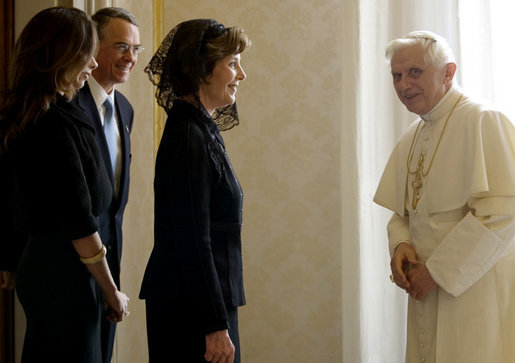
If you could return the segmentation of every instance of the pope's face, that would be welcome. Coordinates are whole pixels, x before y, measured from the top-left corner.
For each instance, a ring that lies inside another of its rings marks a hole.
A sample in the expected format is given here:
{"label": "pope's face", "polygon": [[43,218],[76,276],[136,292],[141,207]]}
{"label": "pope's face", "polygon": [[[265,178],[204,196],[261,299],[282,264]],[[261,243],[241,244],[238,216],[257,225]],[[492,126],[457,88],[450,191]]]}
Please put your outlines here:
{"label": "pope's face", "polygon": [[441,67],[426,63],[424,59],[424,49],[417,45],[414,45],[397,51],[391,59],[391,72],[393,79],[393,85],[400,100],[406,107],[409,111],[422,116],[432,110],[450,88],[454,72],[450,73],[450,68],[455,69],[453,64],[451,63]]}

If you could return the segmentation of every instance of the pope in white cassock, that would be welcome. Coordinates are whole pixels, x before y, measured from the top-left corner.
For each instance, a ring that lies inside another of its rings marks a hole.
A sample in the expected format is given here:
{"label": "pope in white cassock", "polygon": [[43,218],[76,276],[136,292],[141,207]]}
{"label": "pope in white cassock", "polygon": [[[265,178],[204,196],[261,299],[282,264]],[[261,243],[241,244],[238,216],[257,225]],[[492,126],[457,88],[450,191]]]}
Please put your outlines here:
{"label": "pope in white cassock", "polygon": [[396,145],[385,168],[374,199],[376,203],[394,212],[387,228],[391,257],[392,282],[409,293],[406,362],[467,363],[515,363],[515,127],[500,111],[470,99],[453,81],[456,67],[452,51],[444,39],[430,32],[417,31],[388,43],[385,56],[390,62],[393,84],[399,98],[408,110],[420,116],[404,133]]}

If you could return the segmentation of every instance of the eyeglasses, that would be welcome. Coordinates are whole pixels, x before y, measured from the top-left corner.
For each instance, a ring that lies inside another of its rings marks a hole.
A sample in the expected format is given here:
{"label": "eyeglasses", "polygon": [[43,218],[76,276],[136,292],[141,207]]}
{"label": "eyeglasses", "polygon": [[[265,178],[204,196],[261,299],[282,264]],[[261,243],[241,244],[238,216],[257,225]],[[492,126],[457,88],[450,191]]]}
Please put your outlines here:
{"label": "eyeglasses", "polygon": [[141,45],[132,45],[132,46],[126,43],[116,43],[112,46],[120,53],[125,54],[130,50],[133,55],[137,55],[141,53],[145,48]]}

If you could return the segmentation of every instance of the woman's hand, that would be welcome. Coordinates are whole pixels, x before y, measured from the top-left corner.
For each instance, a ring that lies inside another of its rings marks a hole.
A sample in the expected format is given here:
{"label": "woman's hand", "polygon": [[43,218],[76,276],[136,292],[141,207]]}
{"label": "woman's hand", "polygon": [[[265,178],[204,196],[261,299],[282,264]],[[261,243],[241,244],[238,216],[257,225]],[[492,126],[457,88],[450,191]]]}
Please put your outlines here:
{"label": "woman's hand", "polygon": [[[86,267],[101,288],[104,305],[104,308],[110,310],[108,314],[108,320],[112,322],[119,322],[123,320],[124,316],[128,316],[127,306],[129,299],[125,294],[119,291],[115,284],[109,269],[105,255],[105,248],[102,244],[98,231],[88,236],[72,241],[78,255],[86,259],[94,258],[95,262],[85,262]],[[100,255],[101,259],[96,262],[96,258]],[[104,255],[102,255],[102,248],[104,248]]]}
{"label": "woman's hand", "polygon": [[103,293],[104,309],[109,310],[107,317],[108,320],[114,323],[121,322],[125,316],[129,315],[127,308],[129,299],[126,294],[117,290],[112,293]]}
{"label": "woman's hand", "polygon": [[234,359],[235,352],[235,348],[230,338],[227,330],[223,330],[221,331],[217,331],[206,335],[206,352],[204,357],[208,362],[215,363],[233,363]]}

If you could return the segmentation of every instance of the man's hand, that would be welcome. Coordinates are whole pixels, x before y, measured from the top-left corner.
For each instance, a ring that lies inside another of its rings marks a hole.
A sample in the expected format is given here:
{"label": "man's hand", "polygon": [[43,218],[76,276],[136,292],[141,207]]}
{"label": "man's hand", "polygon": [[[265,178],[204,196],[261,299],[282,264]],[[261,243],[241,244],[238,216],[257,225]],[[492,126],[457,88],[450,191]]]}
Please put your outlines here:
{"label": "man's hand", "polygon": [[407,291],[411,286],[410,280],[407,276],[407,273],[411,266],[414,266],[418,264],[416,257],[416,253],[413,247],[407,243],[403,242],[398,245],[392,258],[390,264],[393,277],[393,281],[401,288]]}
{"label": "man's hand", "polygon": [[221,331],[217,331],[206,335],[206,352],[204,357],[208,362],[215,363],[233,363],[234,359],[235,352],[235,348],[230,338],[227,330],[223,330]]}
{"label": "man's hand", "polygon": [[15,272],[4,271],[0,271],[1,283],[0,287],[4,289],[13,290],[14,290],[15,286]]}
{"label": "man's hand", "polygon": [[410,283],[410,287],[406,290],[410,295],[411,297],[420,301],[430,292],[438,287],[438,285],[433,279],[429,272],[428,267],[424,264],[420,263],[412,268],[407,274],[407,277]]}

